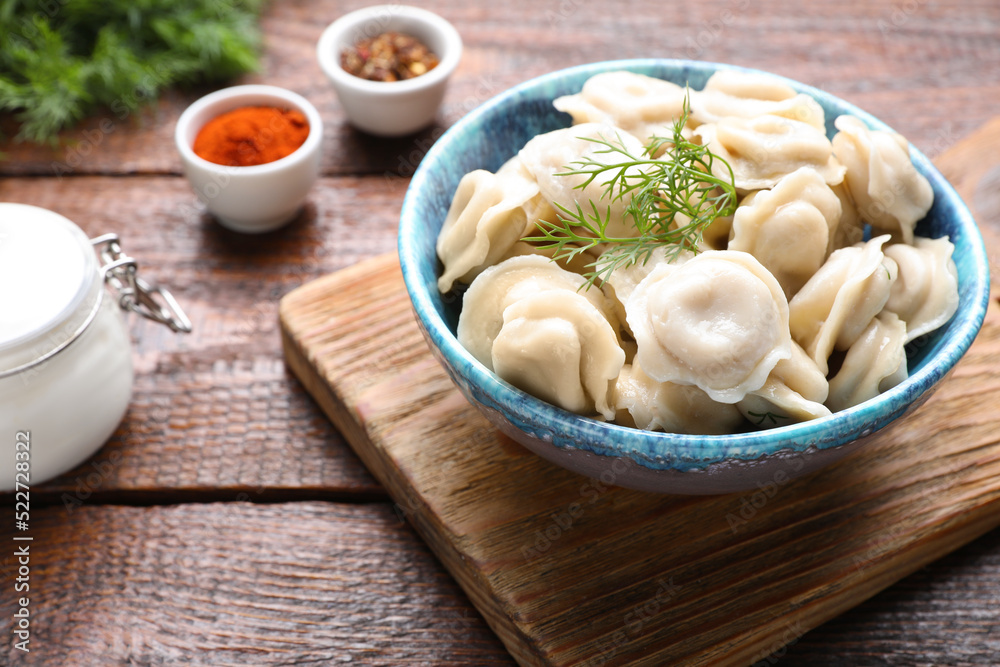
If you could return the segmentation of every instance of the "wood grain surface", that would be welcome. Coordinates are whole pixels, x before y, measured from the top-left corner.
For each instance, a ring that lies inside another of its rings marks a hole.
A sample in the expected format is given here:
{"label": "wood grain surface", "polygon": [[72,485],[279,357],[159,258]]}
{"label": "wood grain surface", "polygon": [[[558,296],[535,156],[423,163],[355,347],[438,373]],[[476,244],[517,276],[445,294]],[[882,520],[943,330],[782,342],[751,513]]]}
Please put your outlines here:
{"label": "wood grain surface", "polygon": [[[325,25],[345,12],[372,4],[361,1],[305,0],[270,4],[262,21],[267,43],[260,72],[244,77],[239,83],[274,83],[300,92],[315,104],[325,119],[324,172],[330,175],[411,174],[424,150],[442,130],[483,101],[531,77],[576,64],[627,58],[689,58],[743,65],[781,74],[836,94],[883,119],[926,152],[938,154],[994,117],[1000,93],[1000,48],[997,43],[1000,8],[993,0],[958,0],[898,2],[768,0],[718,0],[672,5],[652,0],[630,0],[612,5],[584,0],[514,0],[501,4],[436,0],[419,3],[453,22],[464,40],[465,52],[451,83],[436,126],[416,136],[395,140],[377,139],[351,130],[315,58],[315,45]],[[180,161],[173,144],[173,126],[186,105],[212,89],[201,87],[165,93],[158,103],[122,120],[107,110],[64,133],[64,146],[50,150],[26,144],[3,144],[7,159],[0,167],[3,173],[51,176],[58,174],[180,174]]]}
{"label": "wood grain surface", "polygon": [[[207,216],[182,178],[172,138],[173,124],[184,108],[211,87],[167,91],[156,104],[122,120],[103,110],[66,133],[54,149],[0,139],[0,200],[40,205],[65,214],[92,234],[116,230],[147,276],[172,288],[195,321],[195,333],[183,337],[131,318],[137,376],[131,409],[113,439],[95,458],[55,481],[32,489],[40,527],[33,548],[40,564],[37,653],[27,656],[0,651],[0,664],[216,664],[204,646],[226,647],[218,655],[234,664],[355,663],[472,665],[511,660],[497,640],[477,655],[456,652],[458,634],[476,644],[486,631],[478,613],[408,526],[399,529],[400,560],[420,562],[421,579],[441,584],[436,598],[378,597],[378,586],[395,586],[393,568],[353,569],[368,585],[345,584],[340,594],[400,620],[390,643],[383,624],[359,622],[347,606],[327,604],[323,618],[311,614],[323,601],[303,592],[295,576],[283,582],[281,611],[291,629],[280,654],[248,613],[235,613],[253,594],[245,572],[269,561],[287,564],[289,542],[260,535],[252,563],[229,546],[255,537],[209,528],[218,515],[239,512],[248,532],[261,529],[264,511],[281,513],[289,530],[306,549],[332,531],[359,550],[394,532],[379,522],[328,520],[296,533],[299,503],[345,515],[355,510],[396,517],[386,494],[284,364],[277,323],[278,300],[297,286],[394,249],[397,215],[409,178],[427,149],[448,126],[477,104],[534,75],[585,62],[634,57],[690,57],[762,68],[826,89],[879,116],[936,159],[990,121],[1000,99],[1000,6],[993,0],[916,2],[709,0],[681,5],[639,0],[611,5],[584,0],[519,0],[493,4],[438,0],[420,3],[454,22],[466,49],[435,125],[412,137],[389,141],[351,130],[314,59],[315,43],[326,24],[365,1],[300,0],[269,3],[262,20],[266,38],[262,70],[232,83],[262,82],[286,86],[310,98],[324,116],[323,173],[299,221],[258,239],[227,232]],[[781,665],[963,665],[995,663],[995,629],[1000,626],[1000,537],[994,531],[781,648]],[[947,174],[969,184],[963,195],[976,206],[982,225],[1000,229],[1000,168],[992,161],[962,157]],[[0,635],[9,638],[12,580],[6,567],[0,595]],[[170,595],[201,576],[209,563],[214,574],[198,600]],[[438,618],[437,606],[451,608],[468,623],[422,627],[423,617]],[[333,581],[351,566],[330,550],[322,575]],[[10,544],[13,498],[4,495],[0,543]],[[172,512],[198,514],[196,532],[162,518]],[[160,578],[160,544],[182,563]],[[182,636],[195,617],[210,635]],[[104,622],[115,607],[143,612]],[[150,545],[123,558],[117,544]],[[141,587],[131,580],[133,570],[153,573]],[[9,137],[17,126],[0,114],[0,129]],[[399,652],[407,641],[415,645],[408,658]]]}
{"label": "wood grain surface", "polygon": [[744,493],[692,498],[639,492],[613,487],[617,469],[609,463],[594,481],[555,467],[507,439],[464,399],[431,354],[413,319],[395,255],[376,258],[303,286],[282,299],[281,318],[288,363],[459,582],[519,662],[526,665],[602,665],[606,663],[728,665],[753,664],[897,580],[1000,524],[1000,445],[995,422],[1000,391],[1000,303],[991,303],[982,332],[953,373],[923,406],[870,439],[859,451],[818,473],[788,482],[800,461],[793,458],[774,480]]}
{"label": "wood grain surface", "polygon": [[[17,651],[6,638],[0,652],[0,664],[87,667],[190,664],[215,666],[341,664],[347,656],[367,664],[509,664],[509,658],[452,581],[389,506],[382,504],[350,504],[313,501],[269,504],[234,502],[145,507],[83,506],[66,513],[60,506],[35,511],[32,516],[30,608],[34,613],[30,654]],[[5,594],[0,609],[7,620],[15,609],[13,599]],[[4,560],[5,575],[18,568]]]}

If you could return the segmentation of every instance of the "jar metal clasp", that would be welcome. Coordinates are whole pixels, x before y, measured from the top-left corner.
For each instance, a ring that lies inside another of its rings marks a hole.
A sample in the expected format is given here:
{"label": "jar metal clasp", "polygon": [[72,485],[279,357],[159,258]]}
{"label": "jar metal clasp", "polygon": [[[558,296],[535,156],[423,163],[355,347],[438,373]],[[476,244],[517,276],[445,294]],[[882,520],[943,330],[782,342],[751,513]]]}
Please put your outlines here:
{"label": "jar metal clasp", "polygon": [[109,233],[97,237],[90,240],[101,258],[105,283],[113,289],[117,296],[119,305],[123,310],[130,310],[146,318],[166,325],[175,332],[190,333],[192,329],[191,322],[169,291],[159,286],[151,286],[137,275],[138,267],[137,261],[123,251],[117,234]]}

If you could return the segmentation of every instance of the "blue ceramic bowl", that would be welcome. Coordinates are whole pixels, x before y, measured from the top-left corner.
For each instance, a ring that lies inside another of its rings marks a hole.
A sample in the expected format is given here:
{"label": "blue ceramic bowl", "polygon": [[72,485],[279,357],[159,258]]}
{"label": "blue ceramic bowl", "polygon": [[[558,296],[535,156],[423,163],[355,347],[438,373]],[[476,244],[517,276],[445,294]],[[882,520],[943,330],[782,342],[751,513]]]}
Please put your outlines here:
{"label": "blue ceramic bowl", "polygon": [[[948,182],[924,155],[911,148],[914,165],[929,179],[935,194],[934,206],[917,228],[917,235],[933,237],[948,236],[955,245],[960,301],[957,313],[947,325],[908,347],[909,379],[887,392],[859,405],[818,420],[766,430],[718,436],[686,435],[643,431],[588,419],[561,409],[518,390],[484,367],[459,344],[455,331],[461,304],[438,293],[436,282],[440,269],[434,244],[461,176],[476,168],[494,171],[535,135],[570,125],[570,117],[551,106],[555,97],[578,92],[589,77],[600,72],[625,69],[701,89],[710,75],[720,69],[748,71],[742,68],[702,62],[651,59],[606,62],[566,69],[530,80],[490,100],[453,125],[428,152],[413,177],[402,207],[398,246],[403,275],[418,322],[432,350],[459,389],[497,428],[535,453],[559,465],[613,485],[667,493],[710,494],[747,490],[811,472],[864,445],[871,435],[920,405],[966,352],[983,323],[989,292],[988,261],[982,239],[971,213]],[[790,87],[813,96],[826,111],[828,137],[834,134],[833,120],[842,113],[858,116],[875,129],[888,129],[884,123],[845,101],[799,82],[783,79]]]}

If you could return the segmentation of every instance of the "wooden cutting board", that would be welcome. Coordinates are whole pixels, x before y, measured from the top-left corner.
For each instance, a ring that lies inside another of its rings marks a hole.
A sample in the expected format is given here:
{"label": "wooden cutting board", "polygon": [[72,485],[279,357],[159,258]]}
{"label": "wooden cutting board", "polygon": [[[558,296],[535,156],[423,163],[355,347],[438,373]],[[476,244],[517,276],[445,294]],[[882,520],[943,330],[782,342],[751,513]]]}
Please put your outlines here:
{"label": "wooden cutting board", "polygon": [[[872,444],[820,472],[792,482],[780,479],[753,492],[711,497],[659,495],[612,487],[553,466],[500,434],[459,394],[429,351],[412,316],[395,254],[368,261],[302,286],[282,299],[280,314],[287,363],[394,499],[399,517],[411,522],[462,586],[515,658],[524,665],[683,664],[750,664],[778,651],[808,631],[912,572],[1000,524],[1000,312],[994,292],[984,329],[962,362],[931,399],[911,416],[881,432]],[[969,202],[1000,195],[980,192],[984,178],[1000,179],[1000,124],[998,120],[936,160]],[[985,230],[995,259],[1000,245],[994,232]]]}

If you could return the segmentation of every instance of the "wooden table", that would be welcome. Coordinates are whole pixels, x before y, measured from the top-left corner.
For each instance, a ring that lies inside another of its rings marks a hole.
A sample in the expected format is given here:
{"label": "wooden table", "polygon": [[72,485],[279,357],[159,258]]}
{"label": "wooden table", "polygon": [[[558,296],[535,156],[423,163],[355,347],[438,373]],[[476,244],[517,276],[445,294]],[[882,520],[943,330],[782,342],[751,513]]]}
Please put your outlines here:
{"label": "wooden table", "polygon": [[[171,135],[179,113],[208,88],[168,92],[158,103],[123,120],[100,113],[65,134],[60,148],[4,143],[0,200],[34,204],[65,214],[91,235],[116,231],[148,279],[170,287],[196,326],[186,337],[131,317],[136,374],[133,404],[118,431],[95,458],[52,482],[31,489],[31,654],[12,649],[15,563],[11,538],[13,497],[3,496],[0,615],[0,664],[65,665],[158,664],[513,664],[513,660],[463,593],[290,372],[283,359],[277,323],[277,300],[303,283],[395,248],[395,225],[409,177],[427,149],[445,128],[479,103],[532,76],[584,62],[633,57],[694,58],[740,64],[780,73],[839,95],[882,118],[932,157],[941,155],[1000,113],[1000,7],[994,0],[884,3],[723,0],[674,4],[640,1],[619,4],[564,0],[478,4],[444,0],[425,4],[455,23],[466,44],[436,126],[403,140],[379,140],[351,130],[314,58],[314,45],[326,23],[360,4],[306,0],[271,4],[262,21],[267,38],[262,70],[243,81],[280,84],[307,96],[325,119],[323,174],[300,218],[284,230],[257,238],[228,232],[204,213],[181,174]],[[771,660],[785,665],[1000,664],[1000,533],[996,529],[783,647]],[[970,194],[984,227],[1000,229],[1000,171],[994,170]]]}

